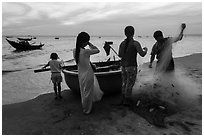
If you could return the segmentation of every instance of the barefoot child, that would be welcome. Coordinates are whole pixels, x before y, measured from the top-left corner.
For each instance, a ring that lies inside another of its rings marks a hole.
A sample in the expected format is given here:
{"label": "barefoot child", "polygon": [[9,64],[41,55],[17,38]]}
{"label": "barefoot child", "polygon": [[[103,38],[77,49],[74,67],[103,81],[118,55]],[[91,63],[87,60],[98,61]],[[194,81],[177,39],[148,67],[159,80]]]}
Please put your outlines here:
{"label": "barefoot child", "polygon": [[55,99],[62,99],[61,92],[61,86],[62,78],[61,73],[62,67],[62,63],[58,60],[56,59],[59,59],[58,55],[56,53],[52,53],[50,56],[50,60],[51,59],[43,68],[43,69],[47,67],[48,66],[50,66],[51,72],[51,79],[53,83],[54,87],[55,95],[56,95]]}

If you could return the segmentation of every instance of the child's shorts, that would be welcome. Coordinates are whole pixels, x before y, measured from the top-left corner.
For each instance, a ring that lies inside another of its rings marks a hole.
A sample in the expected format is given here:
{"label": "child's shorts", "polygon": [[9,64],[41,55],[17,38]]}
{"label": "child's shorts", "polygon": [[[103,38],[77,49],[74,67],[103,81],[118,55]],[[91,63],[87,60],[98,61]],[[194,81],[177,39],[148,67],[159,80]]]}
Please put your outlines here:
{"label": "child's shorts", "polygon": [[53,83],[58,83],[62,82],[62,78],[61,73],[52,73],[51,75],[51,79]]}

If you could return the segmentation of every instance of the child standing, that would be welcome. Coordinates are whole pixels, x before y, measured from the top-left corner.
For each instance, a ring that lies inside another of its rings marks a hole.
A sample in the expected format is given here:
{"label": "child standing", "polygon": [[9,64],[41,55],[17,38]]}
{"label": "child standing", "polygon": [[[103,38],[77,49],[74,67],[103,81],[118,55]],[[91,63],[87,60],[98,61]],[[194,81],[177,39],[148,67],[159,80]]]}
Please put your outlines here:
{"label": "child standing", "polygon": [[62,75],[61,77],[62,63],[57,59],[59,59],[58,55],[56,53],[52,53],[50,56],[50,60],[51,59],[43,68],[43,69],[47,67],[48,66],[50,66],[51,72],[51,79],[53,83],[54,87],[55,95],[56,95],[55,99],[62,99],[61,93],[61,89]]}

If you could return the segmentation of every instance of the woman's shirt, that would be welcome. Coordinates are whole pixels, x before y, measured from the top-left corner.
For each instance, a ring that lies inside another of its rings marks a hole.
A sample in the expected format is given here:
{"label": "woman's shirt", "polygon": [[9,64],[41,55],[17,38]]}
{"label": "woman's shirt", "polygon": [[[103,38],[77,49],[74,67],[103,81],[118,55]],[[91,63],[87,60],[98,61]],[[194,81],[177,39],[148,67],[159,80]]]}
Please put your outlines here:
{"label": "woman's shirt", "polygon": [[[96,54],[100,51],[97,49],[86,49],[80,48],[79,58],[78,69],[79,72],[84,72],[89,69],[91,68],[90,61],[90,56],[94,54]],[[76,49],[74,49],[73,51],[74,59],[75,57],[75,53]]]}
{"label": "woman's shirt", "polygon": [[[119,55],[121,58],[121,66],[126,67],[132,66],[136,66],[137,68],[137,47],[135,46],[139,45],[140,46],[139,42],[136,41],[132,39],[128,44],[127,46],[126,44],[126,40],[123,41],[120,45],[119,51]],[[125,52],[125,48],[127,48],[126,50]]]}

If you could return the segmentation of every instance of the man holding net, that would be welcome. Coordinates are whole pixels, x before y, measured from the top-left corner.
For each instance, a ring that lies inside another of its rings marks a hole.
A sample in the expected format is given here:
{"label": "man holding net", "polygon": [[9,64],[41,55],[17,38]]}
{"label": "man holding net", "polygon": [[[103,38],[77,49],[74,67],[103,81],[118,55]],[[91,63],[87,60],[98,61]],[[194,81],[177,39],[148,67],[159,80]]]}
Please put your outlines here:
{"label": "man holding net", "polygon": [[158,30],[159,31],[154,32],[153,36],[157,42],[154,45],[152,49],[150,61],[149,68],[152,68],[152,62],[154,61],[155,55],[157,59],[156,72],[170,72],[174,71],[174,61],[172,55],[172,44],[182,39],[183,35],[183,32],[186,27],[186,24],[181,24],[181,30],[178,36],[176,37],[170,37],[164,38],[162,32]]}

